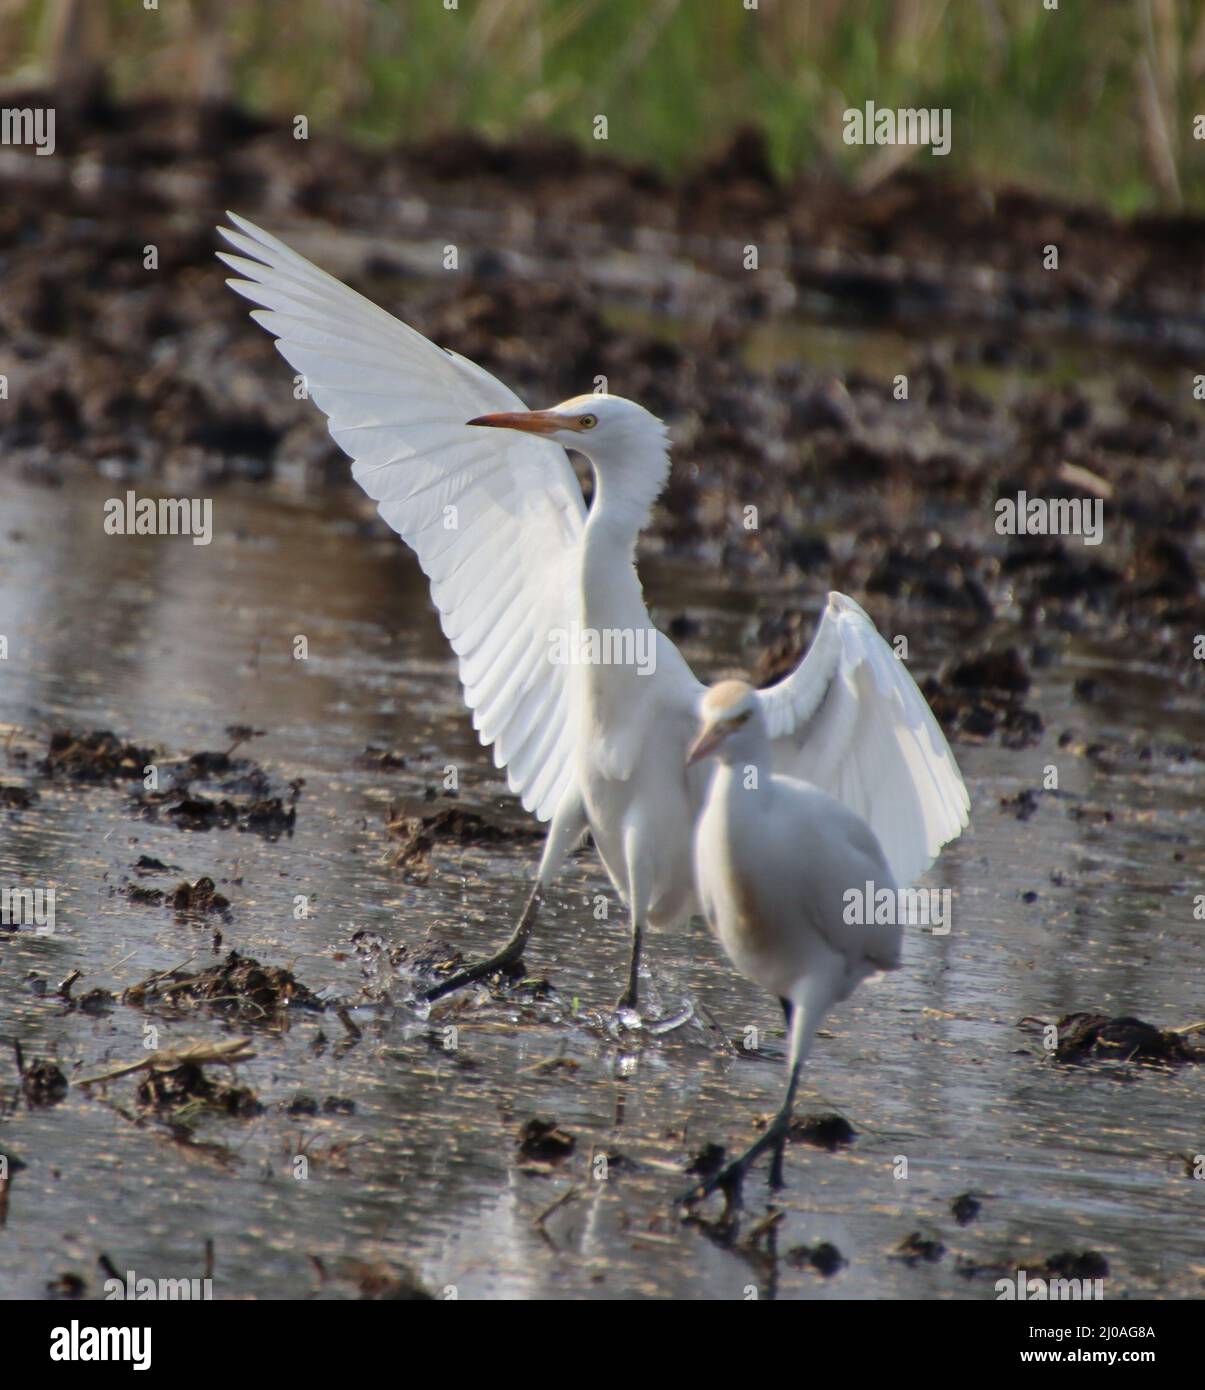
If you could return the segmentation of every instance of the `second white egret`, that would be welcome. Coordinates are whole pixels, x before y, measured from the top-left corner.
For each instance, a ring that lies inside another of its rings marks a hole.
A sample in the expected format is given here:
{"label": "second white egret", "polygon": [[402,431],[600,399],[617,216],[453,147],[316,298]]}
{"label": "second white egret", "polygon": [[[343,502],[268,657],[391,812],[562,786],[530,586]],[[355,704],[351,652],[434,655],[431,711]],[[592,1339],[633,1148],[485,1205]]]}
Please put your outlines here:
{"label": "second white egret", "polygon": [[775,994],[783,1007],[788,1029],[788,1079],[784,1102],[764,1133],[748,1150],[690,1191],[688,1201],[723,1187],[730,1203],[739,1199],[741,1182],[749,1166],[765,1149],[772,1149],[771,1186],[783,1186],[783,1155],[801,1070],[822,1019],[834,1004],[847,998],[861,981],[876,972],[898,968],[902,933],[899,912],[884,912],[885,921],[858,909],[866,894],[879,904],[897,899],[895,882],[879,841],[864,820],[812,785],[773,771],[773,753],[760,700],[750,685],[726,680],[708,690],[700,702],[701,727],[687,757],[691,766],[714,755],[718,763],[694,835],[695,874],[703,914],[737,970]]}

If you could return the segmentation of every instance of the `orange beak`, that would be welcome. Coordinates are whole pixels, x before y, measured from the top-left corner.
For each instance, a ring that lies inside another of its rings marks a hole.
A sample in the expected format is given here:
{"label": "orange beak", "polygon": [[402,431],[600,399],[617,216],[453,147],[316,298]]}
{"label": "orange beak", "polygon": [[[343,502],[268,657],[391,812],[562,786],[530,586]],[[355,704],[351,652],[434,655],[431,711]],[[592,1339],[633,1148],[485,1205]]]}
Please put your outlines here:
{"label": "orange beak", "polygon": [[548,435],[571,426],[554,411],[502,412],[484,415],[465,422],[471,426],[482,426],[511,429],[539,435]]}
{"label": "orange beak", "polygon": [[689,747],[686,762],[688,767],[711,755],[727,736],[730,730],[722,725],[716,725],[709,728],[704,728]]}

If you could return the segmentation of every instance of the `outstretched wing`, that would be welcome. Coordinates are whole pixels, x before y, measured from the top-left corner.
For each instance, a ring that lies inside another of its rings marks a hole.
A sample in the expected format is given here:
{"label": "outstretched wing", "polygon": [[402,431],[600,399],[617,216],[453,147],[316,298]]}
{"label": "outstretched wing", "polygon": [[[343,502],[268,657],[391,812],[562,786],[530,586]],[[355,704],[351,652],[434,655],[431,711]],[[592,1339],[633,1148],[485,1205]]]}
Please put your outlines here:
{"label": "outstretched wing", "polygon": [[759,692],[774,748],[775,770],[809,781],[832,795],[867,821],[879,840],[898,885],[910,885],[926,870],[946,842],[957,837],[968,823],[970,800],[947,741],[912,677],[856,601],[833,591],[812,643],[797,669],[782,681]]}
{"label": "outstretched wing", "polygon": [[475,727],[525,808],[547,820],[573,781],[572,734],[566,668],[549,661],[549,632],[571,627],[578,603],[577,567],[585,513],[582,493],[564,450],[552,441],[516,431],[472,428],[464,422],[483,413],[526,408],[510,389],[470,361],[439,347],[250,223],[229,213],[238,230],[218,229],[240,255],[218,254],[240,276],[227,284],[260,307],[251,316],[275,337],[278,351],[304,377],[309,395],[326,415],[333,440],[353,459],[353,474],[388,522],[415,551],[450,641]]}

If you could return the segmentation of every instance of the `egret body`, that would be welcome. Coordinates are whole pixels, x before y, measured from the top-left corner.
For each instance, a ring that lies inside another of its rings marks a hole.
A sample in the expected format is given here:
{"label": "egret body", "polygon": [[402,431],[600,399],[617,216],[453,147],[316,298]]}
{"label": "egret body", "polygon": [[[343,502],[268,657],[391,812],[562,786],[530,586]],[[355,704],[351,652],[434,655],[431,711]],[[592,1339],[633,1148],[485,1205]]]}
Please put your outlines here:
{"label": "egret body", "polygon": [[726,681],[712,687],[700,702],[701,726],[687,758],[692,767],[714,757],[716,765],[694,833],[693,854],[696,881],[703,914],[736,968],[781,1000],[788,1026],[788,1077],[784,1103],[762,1136],[742,1155],[687,1195],[692,1200],[722,1186],[732,1198],[751,1162],[768,1148],[773,1150],[771,1185],[782,1186],[783,1153],[802,1066],[823,1016],[871,973],[898,968],[902,933],[898,920],[888,924],[849,922],[847,890],[862,894],[867,883],[895,894],[896,885],[882,847],[867,822],[813,785],[773,771],[774,755],[758,693],[741,681]]}

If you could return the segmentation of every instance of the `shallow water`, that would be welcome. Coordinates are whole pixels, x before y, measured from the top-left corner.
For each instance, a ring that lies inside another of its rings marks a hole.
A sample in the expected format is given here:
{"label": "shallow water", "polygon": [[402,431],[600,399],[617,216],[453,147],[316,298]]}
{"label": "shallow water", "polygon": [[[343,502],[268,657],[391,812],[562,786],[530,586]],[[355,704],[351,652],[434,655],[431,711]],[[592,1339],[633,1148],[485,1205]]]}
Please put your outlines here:
{"label": "shallow water", "polygon": [[[1048,724],[1041,744],[1023,751],[957,746],[973,801],[974,831],[944,853],[931,879],[956,891],[952,934],[910,936],[905,967],[839,1008],[814,1051],[799,1111],[840,1110],[859,1133],[842,1153],[792,1145],[777,1227],[748,1244],[767,1197],[762,1175],[750,1182],[742,1233],[732,1244],[674,1214],[685,1161],[706,1143],[743,1144],[780,1097],[782,1046],[777,1006],[732,973],[702,928],[649,944],[648,1009],[659,1017],[693,1004],[693,1019],[667,1033],[614,1036],[607,1024],[627,955],[622,916],[592,854],[578,855],[544,913],[528,967],[556,987],[544,1001],[450,1000],[428,1021],[408,1005],[405,975],[392,980],[390,1004],[352,1007],[358,1043],[332,1013],[297,1013],[287,1030],[239,1027],[201,1010],[181,1019],[117,1004],[99,1017],[68,1009],[53,990],[77,969],[76,997],[97,986],[118,992],[156,970],[212,964],[232,947],[353,1005],[371,980],[349,938],[361,928],[414,948],[432,935],[476,956],[506,935],[539,845],[436,846],[428,885],[409,884],[387,863],[389,805],[417,808],[449,764],[460,770],[460,804],[523,823],[472,733],[423,581],[400,543],[366,529],[354,497],[300,497],[284,489],[227,489],[216,496],[214,544],[103,535],[102,500],[125,487],[75,479],[59,490],[0,482],[0,629],[10,641],[0,675],[0,733],[34,756],[0,773],[41,793],[29,810],[0,813],[0,881],[56,888],[55,934],[0,933],[0,1031],[76,1080],[142,1056],[144,1023],[159,1025],[159,1046],[249,1034],[257,1056],[236,1069],[267,1109],[255,1119],[201,1118],[191,1147],[136,1111],[130,1076],[40,1110],[20,1104],[0,1123],[0,1149],[20,1158],[0,1236],[0,1297],[40,1296],[57,1275],[76,1270],[98,1294],[102,1251],[119,1271],[174,1278],[199,1276],[212,1239],[215,1297],[354,1296],[365,1265],[409,1271],[437,1295],[513,1297],[994,1297],[994,1280],[1065,1250],[1099,1249],[1110,1262],[1107,1297],[1199,1294],[1205,1286],[1205,1185],[1186,1176],[1184,1156],[1205,1151],[1205,1070],[1054,1065],[1019,1020],[1081,1010],[1135,1014],[1167,1028],[1202,1020],[1202,926],[1191,919],[1205,864],[1201,769],[1162,758],[1108,764],[1056,746],[1067,727],[1081,744],[1117,738],[1199,739],[1202,711],[1129,652],[1070,646],[1027,698]],[[270,841],[232,829],[195,833],[131,815],[129,784],[81,786],[34,775],[51,727],[104,728],[172,755],[226,747],[231,723],[267,731],[245,748],[281,786],[304,777],[294,835]],[[755,658],[755,625],[797,596],[749,590],[660,559],[643,570],[658,620],[687,611],[700,625],[684,647],[700,674]],[[134,862],[145,853],[179,869],[146,882],[166,889],[208,873],[232,902],[216,952],[212,927],[124,896]],[[525,1172],[515,1138],[531,1116],[555,1118],[577,1143],[549,1173]],[[1021,822],[999,800],[1033,786],[1055,762],[1063,791]],[[829,1280],[787,1253],[822,1240],[836,1244],[848,1264]],[[296,1117],[283,1110],[299,1094],[352,1099],[355,1113]],[[893,1253],[913,1231],[945,1245],[944,1259],[910,1265]],[[368,743],[406,756],[406,768],[385,774],[352,765]],[[769,1035],[760,1057],[725,1047],[710,1018],[731,1038],[752,1024]],[[983,1201],[977,1221],[959,1228],[949,1204],[969,1190]],[[1107,697],[1085,705],[1070,688],[1088,670],[1108,685]],[[918,677],[947,654],[937,648],[913,656]],[[593,920],[595,893],[611,899],[611,923]],[[18,1072],[5,1046],[0,1083],[15,1087]],[[298,894],[313,899],[313,916],[293,918]],[[309,660],[293,660],[295,635],[308,637]]]}

